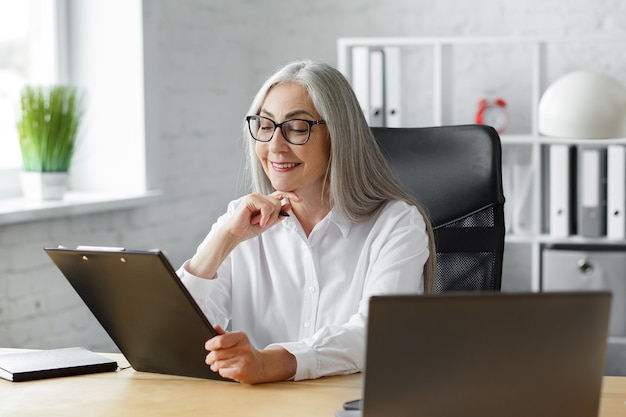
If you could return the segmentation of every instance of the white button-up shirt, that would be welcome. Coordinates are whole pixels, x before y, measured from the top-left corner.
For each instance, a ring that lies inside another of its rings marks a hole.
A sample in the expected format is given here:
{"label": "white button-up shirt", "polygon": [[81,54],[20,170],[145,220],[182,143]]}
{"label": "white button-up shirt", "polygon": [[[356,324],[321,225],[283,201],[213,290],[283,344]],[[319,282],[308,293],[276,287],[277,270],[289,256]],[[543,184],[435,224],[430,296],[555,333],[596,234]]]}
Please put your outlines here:
{"label": "white button-up shirt", "polygon": [[[196,277],[187,272],[184,265],[179,269],[178,274],[211,323],[226,327],[230,322],[233,330],[243,330],[256,348],[261,349],[273,344],[282,346],[297,358],[296,380],[315,378],[327,375],[359,372],[364,364],[367,314],[369,297],[376,294],[420,293],[423,287],[423,267],[429,255],[424,219],[415,207],[401,201],[386,203],[377,214],[364,223],[351,224],[334,209],[318,223],[307,238],[296,217],[292,215],[256,237],[245,241],[235,248],[218,270],[216,278],[211,280]],[[224,222],[238,204],[239,200],[230,203],[227,214],[220,217],[212,229]]]}

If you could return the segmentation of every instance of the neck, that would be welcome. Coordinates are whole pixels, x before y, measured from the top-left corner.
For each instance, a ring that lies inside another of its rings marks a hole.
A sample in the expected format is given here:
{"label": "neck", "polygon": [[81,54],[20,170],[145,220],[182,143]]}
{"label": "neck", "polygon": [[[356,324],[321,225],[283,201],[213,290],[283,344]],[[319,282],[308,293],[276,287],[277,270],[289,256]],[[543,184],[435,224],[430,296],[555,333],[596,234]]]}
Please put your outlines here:
{"label": "neck", "polygon": [[325,218],[331,210],[328,197],[327,196],[323,197],[319,194],[317,198],[313,197],[308,198],[304,197],[302,202],[292,202],[292,211],[297,218],[303,228],[307,238],[315,226],[315,225]]}

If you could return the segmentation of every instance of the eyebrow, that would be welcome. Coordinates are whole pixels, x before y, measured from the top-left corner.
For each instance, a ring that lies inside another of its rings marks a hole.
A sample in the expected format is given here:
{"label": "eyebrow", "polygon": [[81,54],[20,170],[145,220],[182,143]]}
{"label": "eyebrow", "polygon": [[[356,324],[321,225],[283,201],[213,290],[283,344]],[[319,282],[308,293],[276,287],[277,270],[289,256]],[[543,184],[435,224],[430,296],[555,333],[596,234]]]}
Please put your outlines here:
{"label": "eyebrow", "polygon": [[[288,112],[285,116],[285,120],[286,120],[292,117],[300,115],[307,115],[312,118],[315,118],[315,116],[307,110],[303,109],[298,109]],[[274,117],[273,113],[270,112],[265,109],[261,108],[260,113],[263,113],[271,117]]]}

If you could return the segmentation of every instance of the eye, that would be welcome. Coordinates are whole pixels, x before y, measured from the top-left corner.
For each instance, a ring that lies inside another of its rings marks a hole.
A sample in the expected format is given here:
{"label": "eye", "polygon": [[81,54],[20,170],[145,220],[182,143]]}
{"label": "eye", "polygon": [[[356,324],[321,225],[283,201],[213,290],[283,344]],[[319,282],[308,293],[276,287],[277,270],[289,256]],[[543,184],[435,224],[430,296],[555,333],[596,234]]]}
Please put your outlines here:
{"label": "eye", "polygon": [[308,132],[309,126],[307,122],[303,120],[299,120],[295,119],[296,120],[292,120],[287,123],[287,128],[292,132],[295,134],[307,134]]}
{"label": "eye", "polygon": [[268,119],[262,118],[261,117],[259,122],[260,124],[260,130],[269,131],[274,129],[274,124]]}

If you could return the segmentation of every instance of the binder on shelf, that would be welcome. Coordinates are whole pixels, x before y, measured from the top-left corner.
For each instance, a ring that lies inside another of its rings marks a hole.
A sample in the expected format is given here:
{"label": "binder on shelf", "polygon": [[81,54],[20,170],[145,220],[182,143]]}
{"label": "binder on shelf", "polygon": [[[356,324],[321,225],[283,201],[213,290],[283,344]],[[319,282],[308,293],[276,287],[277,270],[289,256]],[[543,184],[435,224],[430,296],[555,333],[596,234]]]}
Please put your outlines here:
{"label": "binder on shelf", "polygon": [[390,127],[401,127],[402,123],[401,118],[401,85],[402,81],[401,74],[401,52],[399,47],[394,47],[388,46],[383,48],[384,56],[384,68],[385,120],[385,126]]}
{"label": "binder on shelf", "polygon": [[549,235],[556,237],[567,237],[573,233],[572,226],[573,213],[572,212],[572,189],[571,184],[574,179],[572,173],[573,164],[572,149],[569,145],[561,144],[554,144],[549,146],[548,177],[548,190],[549,198],[548,202],[549,208],[548,212],[549,220]]}
{"label": "binder on shelf", "polygon": [[352,48],[352,86],[367,121],[370,126],[385,126],[385,59],[384,50],[380,48],[358,47]]}
{"label": "binder on shelf", "polygon": [[367,121],[370,126],[378,126],[401,127],[401,115],[400,111],[401,105],[400,49],[396,47],[387,47],[377,48],[360,46],[352,48],[351,84]]}
{"label": "binder on shelf", "polygon": [[370,53],[368,47],[354,47],[352,50],[352,73],[351,75],[352,87],[362,110],[369,123],[369,115],[370,63]]}
{"label": "binder on shelf", "polygon": [[369,83],[369,126],[385,126],[385,108],[384,77],[385,56],[382,49],[374,49],[370,51],[369,64],[370,65],[369,74],[370,78]]}
{"label": "binder on shelf", "polygon": [[512,169],[513,192],[516,194],[512,203],[512,226],[514,234],[523,235],[530,235],[532,232],[532,187],[534,174],[531,165],[524,161],[517,155],[511,169]]}
{"label": "binder on shelf", "polygon": [[580,145],[578,152],[578,191],[579,195],[578,204],[578,234],[584,237],[600,237],[606,235],[607,209],[607,181],[607,151],[606,147],[601,147],[585,145]]}
{"label": "binder on shelf", "polygon": [[607,173],[606,177],[607,185],[607,237],[611,239],[626,239],[626,147],[623,145],[609,145],[607,148]]}

